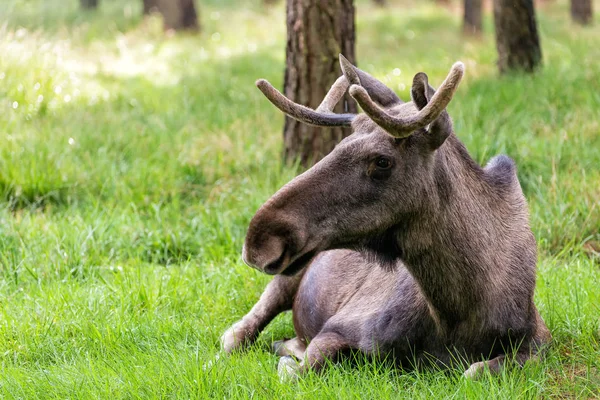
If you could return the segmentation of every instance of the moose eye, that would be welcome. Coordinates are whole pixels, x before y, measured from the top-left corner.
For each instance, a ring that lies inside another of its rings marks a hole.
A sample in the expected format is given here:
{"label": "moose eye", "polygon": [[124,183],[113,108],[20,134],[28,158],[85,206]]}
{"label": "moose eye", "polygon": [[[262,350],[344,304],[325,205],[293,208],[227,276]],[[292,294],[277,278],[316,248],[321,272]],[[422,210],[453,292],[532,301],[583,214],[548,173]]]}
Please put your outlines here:
{"label": "moose eye", "polygon": [[368,174],[370,178],[376,181],[382,181],[390,177],[392,169],[393,164],[393,160],[387,157],[380,156],[371,163],[369,167]]}
{"label": "moose eye", "polygon": [[376,167],[381,170],[386,170],[392,167],[392,163],[390,159],[383,157],[381,157],[377,159],[375,163]]}

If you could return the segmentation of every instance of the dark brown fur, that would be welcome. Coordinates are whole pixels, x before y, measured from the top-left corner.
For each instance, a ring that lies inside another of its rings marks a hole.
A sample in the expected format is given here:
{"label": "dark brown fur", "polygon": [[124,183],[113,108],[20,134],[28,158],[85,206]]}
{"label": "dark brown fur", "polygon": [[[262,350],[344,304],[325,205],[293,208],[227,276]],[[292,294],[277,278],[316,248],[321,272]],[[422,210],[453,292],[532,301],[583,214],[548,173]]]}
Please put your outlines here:
{"label": "dark brown fur", "polygon": [[[382,128],[365,114],[354,117],[352,123],[354,134],[344,140],[323,160],[285,186],[263,205],[250,223],[243,254],[247,263],[264,272],[278,275],[250,313],[223,336],[224,349],[229,352],[248,342],[279,312],[293,304],[294,324],[298,340],[293,343],[294,354],[303,361],[297,366],[285,359],[279,370],[286,374],[300,374],[310,368],[320,369],[326,360],[347,349],[354,349],[369,354],[391,355],[399,364],[406,366],[431,362],[444,366],[472,364],[465,374],[474,377],[486,366],[494,373],[503,365],[505,356],[516,351],[516,361],[521,364],[536,354],[551,337],[533,302],[536,262],[536,244],[528,222],[527,205],[519,184],[514,163],[506,156],[495,157],[484,169],[476,164],[453,132],[450,118],[444,109],[428,127],[418,129],[407,137],[393,135],[402,128]],[[413,83],[412,102],[403,104],[392,92],[358,69],[362,88],[383,108],[389,120],[409,120],[432,101],[435,91],[428,85],[426,74],[417,74]],[[388,160],[392,167],[382,169],[381,158]],[[300,270],[303,275],[287,276]]]}

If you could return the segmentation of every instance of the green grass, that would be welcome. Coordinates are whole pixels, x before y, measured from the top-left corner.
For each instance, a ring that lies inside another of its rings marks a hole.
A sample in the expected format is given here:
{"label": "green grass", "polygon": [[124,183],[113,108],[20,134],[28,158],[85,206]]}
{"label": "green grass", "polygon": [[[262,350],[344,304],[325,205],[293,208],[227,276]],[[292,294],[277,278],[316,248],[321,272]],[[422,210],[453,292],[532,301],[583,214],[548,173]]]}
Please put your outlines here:
{"label": "green grass", "polygon": [[460,35],[460,13],[426,2],[390,1],[392,9],[379,10],[365,0],[358,2],[357,54],[360,66],[385,81],[406,99],[413,74],[424,69],[437,86],[454,60],[464,60],[468,74],[450,108],[457,132],[477,161],[483,163],[499,152],[515,158],[531,211],[531,221],[540,252],[536,301],[555,338],[546,361],[475,382],[461,379],[460,371],[400,373],[378,363],[360,360],[357,367],[344,362],[320,376],[310,375],[295,386],[280,383],[276,375],[277,358],[267,351],[272,338],[293,335],[290,314],[276,318],[252,349],[204,368],[218,354],[218,336],[252,307],[269,278],[243,265],[239,256],[247,224],[258,206],[297,172],[280,161],[282,117],[254,87],[254,80],[263,76],[280,86],[283,75],[285,34],[283,3],[263,10],[261,2],[201,1],[202,34],[165,36],[157,19],[141,20],[138,0],[104,0],[98,13],[79,13],[76,1],[8,0],[0,4],[0,345],[0,398],[405,398],[520,398],[553,397],[587,398],[600,396],[600,262],[590,249],[600,241],[600,24],[580,29],[569,22],[567,1],[557,1],[538,10],[545,66],[534,76],[497,77],[491,20],[488,15],[483,39],[467,38]]}

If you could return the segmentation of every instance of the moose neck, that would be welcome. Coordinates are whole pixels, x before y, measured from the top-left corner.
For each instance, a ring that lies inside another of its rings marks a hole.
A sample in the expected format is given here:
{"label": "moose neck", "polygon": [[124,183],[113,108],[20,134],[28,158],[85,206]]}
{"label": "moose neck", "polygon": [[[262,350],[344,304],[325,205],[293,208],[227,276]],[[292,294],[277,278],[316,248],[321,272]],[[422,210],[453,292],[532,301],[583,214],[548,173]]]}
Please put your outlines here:
{"label": "moose neck", "polygon": [[435,317],[448,327],[470,319],[487,305],[489,296],[488,288],[492,289],[492,281],[496,258],[491,248],[498,240],[494,213],[486,196],[492,195],[483,177],[484,172],[470,157],[464,147],[452,134],[443,146],[435,153],[432,167],[433,171],[428,204],[425,210],[412,217],[397,230],[398,246],[407,267],[420,286]]}

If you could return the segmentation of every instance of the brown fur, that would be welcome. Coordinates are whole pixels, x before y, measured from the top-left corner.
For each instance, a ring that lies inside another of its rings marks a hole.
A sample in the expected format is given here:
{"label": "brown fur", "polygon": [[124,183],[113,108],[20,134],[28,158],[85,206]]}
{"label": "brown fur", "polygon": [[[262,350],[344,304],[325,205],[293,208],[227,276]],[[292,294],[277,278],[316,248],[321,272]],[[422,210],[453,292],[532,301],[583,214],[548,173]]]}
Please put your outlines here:
{"label": "brown fur", "polygon": [[[230,351],[249,343],[276,314],[293,306],[294,324],[298,340],[309,343],[300,365],[283,360],[279,370],[286,374],[301,374],[310,368],[321,369],[327,360],[348,348],[366,353],[389,355],[401,365],[410,366],[432,363],[443,366],[472,364],[465,374],[474,377],[486,366],[492,372],[499,370],[507,355],[516,350],[516,363],[522,364],[549,342],[551,337],[533,302],[536,262],[536,244],[528,222],[527,206],[518,181],[514,162],[505,156],[494,157],[484,169],[476,164],[453,132],[451,120],[445,110],[441,110],[428,127],[415,130],[406,138],[396,138],[363,113],[352,120],[354,134],[342,141],[327,157],[285,186],[263,205],[250,223],[243,253],[246,263],[269,274],[278,274],[251,312],[223,336],[224,349]],[[369,75],[355,68],[356,76],[348,77],[349,83],[360,78],[361,89],[397,120],[411,120],[437,98],[424,73],[417,74],[413,83],[412,102],[403,103],[388,89]],[[232,330],[243,334],[232,335]]]}

